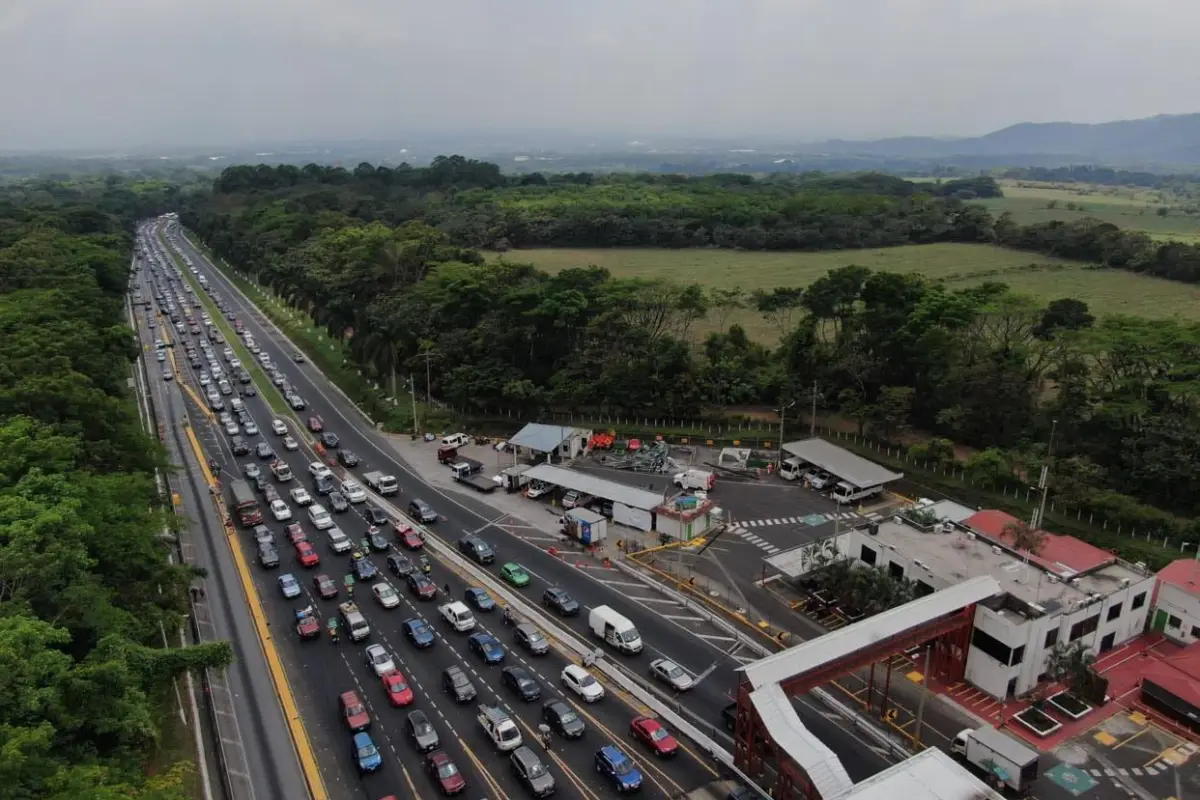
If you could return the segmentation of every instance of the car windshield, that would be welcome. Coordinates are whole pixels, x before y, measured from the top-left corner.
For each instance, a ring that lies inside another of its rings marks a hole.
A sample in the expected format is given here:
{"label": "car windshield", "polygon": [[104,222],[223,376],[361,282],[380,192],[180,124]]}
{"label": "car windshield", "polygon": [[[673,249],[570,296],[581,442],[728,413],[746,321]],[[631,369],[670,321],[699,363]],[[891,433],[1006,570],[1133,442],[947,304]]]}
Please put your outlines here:
{"label": "car windshield", "polygon": [[376,748],[373,744],[358,748],[357,752],[359,759],[364,759],[373,757],[378,753]]}
{"label": "car windshield", "polygon": [[682,669],[678,665],[672,664],[667,664],[663,667],[668,677],[673,679],[681,677],[683,673]]}
{"label": "car windshield", "polygon": [[431,724],[425,721],[422,721],[414,724],[415,733],[419,736],[423,736],[429,734],[432,730]]}
{"label": "car windshield", "polygon": [[468,682],[468,680],[464,674],[459,673],[452,676],[452,682],[455,687],[460,687],[465,686]]}
{"label": "car windshield", "polygon": [[578,718],[574,712],[568,711],[569,712],[560,715],[560,720],[563,725],[569,724],[577,720]]}
{"label": "car windshield", "polygon": [[539,760],[529,766],[528,773],[529,777],[534,778],[539,777],[546,773],[546,768]]}
{"label": "car windshield", "polygon": [[650,739],[657,742],[668,738],[670,736],[664,728],[659,727],[650,732]]}
{"label": "car windshield", "polygon": [[500,738],[505,741],[512,740],[520,737],[520,732],[515,725],[508,725],[500,727],[499,731]]}
{"label": "car windshield", "polygon": [[365,713],[365,708],[361,705],[351,705],[347,707],[347,714],[353,716]]}
{"label": "car windshield", "polygon": [[582,687],[589,687],[596,684],[598,682],[589,674],[582,676],[579,682]]}
{"label": "car windshield", "polygon": [[545,638],[538,631],[534,631],[530,633],[528,638],[531,643],[535,643],[543,640]]}
{"label": "car windshield", "polygon": [[613,763],[613,770],[616,775],[621,776],[629,774],[632,770],[632,765],[630,761],[626,759],[622,759]]}
{"label": "car windshield", "polygon": [[453,777],[459,774],[459,772],[456,766],[453,762],[445,761],[438,764],[437,774],[439,778],[444,779]]}
{"label": "car windshield", "polygon": [[393,678],[390,683],[390,687],[392,691],[399,692],[407,690],[407,686],[403,680]]}
{"label": "car windshield", "polygon": [[620,635],[621,640],[625,642],[632,642],[638,639],[638,633],[633,629],[622,632]]}

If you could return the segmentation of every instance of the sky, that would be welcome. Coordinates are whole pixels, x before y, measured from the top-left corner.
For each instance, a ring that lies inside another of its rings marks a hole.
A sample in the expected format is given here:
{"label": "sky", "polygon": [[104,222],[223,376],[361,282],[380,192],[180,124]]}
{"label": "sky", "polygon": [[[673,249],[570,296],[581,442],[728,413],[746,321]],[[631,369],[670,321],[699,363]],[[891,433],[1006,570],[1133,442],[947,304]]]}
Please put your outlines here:
{"label": "sky", "polygon": [[1022,121],[1091,122],[1200,111],[1200,58],[1195,57],[1195,32],[1200,30],[1200,3],[1195,0],[0,0],[0,150],[248,144],[259,142],[366,139],[391,141],[418,134],[554,131],[650,141],[678,136],[806,141],[903,135],[977,135]]}

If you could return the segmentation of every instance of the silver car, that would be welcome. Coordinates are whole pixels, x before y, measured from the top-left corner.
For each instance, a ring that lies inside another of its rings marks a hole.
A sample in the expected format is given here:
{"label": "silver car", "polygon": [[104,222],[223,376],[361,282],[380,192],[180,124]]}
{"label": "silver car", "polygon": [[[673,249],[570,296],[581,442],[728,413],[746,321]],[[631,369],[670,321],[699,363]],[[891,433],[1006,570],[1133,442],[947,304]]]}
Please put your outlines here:
{"label": "silver car", "polygon": [[650,663],[650,673],[657,680],[666,684],[678,692],[686,691],[692,687],[694,681],[693,677],[677,664],[667,659],[659,658]]}
{"label": "silver car", "polygon": [[406,732],[419,752],[428,752],[440,748],[440,737],[424,711],[417,710],[410,712],[407,716],[405,724]]}

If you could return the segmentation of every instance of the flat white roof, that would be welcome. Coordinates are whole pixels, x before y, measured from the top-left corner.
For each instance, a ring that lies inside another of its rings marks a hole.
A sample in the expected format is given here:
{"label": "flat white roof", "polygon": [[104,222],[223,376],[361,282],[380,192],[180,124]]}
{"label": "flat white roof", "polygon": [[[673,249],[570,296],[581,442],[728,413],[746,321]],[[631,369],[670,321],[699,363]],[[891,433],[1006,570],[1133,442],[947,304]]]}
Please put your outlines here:
{"label": "flat white roof", "polygon": [[1003,800],[1003,796],[989,787],[940,749],[933,746],[857,784],[838,800],[959,800]]}
{"label": "flat white roof", "polygon": [[818,437],[784,444],[783,449],[791,455],[830,473],[839,479],[859,488],[866,488],[885,484],[903,478],[903,473],[893,472],[869,460]]}
{"label": "flat white roof", "polygon": [[853,784],[837,756],[802,724],[789,698],[776,683],[750,693],[749,698],[771,739],[791,757],[804,771],[822,798],[834,799],[853,789]]}
{"label": "flat white roof", "polygon": [[1001,592],[1000,584],[992,576],[982,576],[947,588],[761,659],[739,668],[756,690],[764,686],[776,684],[841,658],[965,607],[977,603]]}
{"label": "flat white roof", "polygon": [[583,432],[571,426],[565,426],[536,423],[528,423],[521,430],[508,440],[509,445],[524,447],[536,452],[547,453],[554,451],[558,446],[572,437]]}
{"label": "flat white roof", "polygon": [[524,472],[524,476],[531,480],[537,480],[605,499],[631,507],[649,512],[654,510],[665,501],[662,495],[554,465],[539,464]]}

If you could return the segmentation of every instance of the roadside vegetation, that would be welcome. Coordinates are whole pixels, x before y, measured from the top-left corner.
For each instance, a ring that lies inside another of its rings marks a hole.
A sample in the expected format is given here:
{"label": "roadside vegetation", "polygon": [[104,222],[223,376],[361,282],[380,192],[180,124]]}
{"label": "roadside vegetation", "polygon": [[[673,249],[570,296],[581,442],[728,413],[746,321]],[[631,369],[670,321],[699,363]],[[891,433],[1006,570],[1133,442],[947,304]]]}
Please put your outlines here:
{"label": "roadside vegetation", "polygon": [[18,185],[0,191],[0,660],[3,690],[0,701],[0,796],[18,798],[141,798],[161,800],[189,797],[192,764],[163,757],[174,746],[164,740],[164,728],[177,716],[173,681],[187,671],[223,666],[233,658],[227,643],[186,648],[164,648],[163,630],[173,637],[185,618],[189,569],[167,563],[171,545],[160,536],[175,523],[168,498],[159,497],[153,471],[165,467],[162,447],[142,431],[129,378],[138,347],[124,315],[134,219],[158,207],[165,193],[133,191],[123,180]]}

